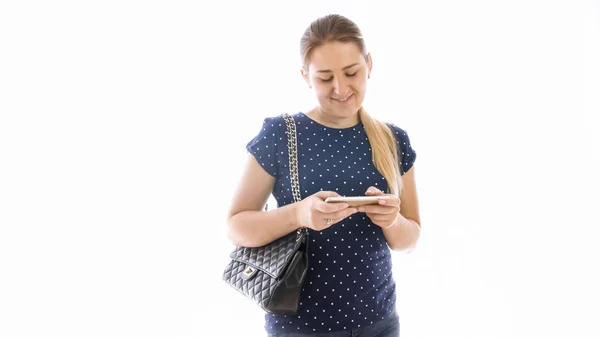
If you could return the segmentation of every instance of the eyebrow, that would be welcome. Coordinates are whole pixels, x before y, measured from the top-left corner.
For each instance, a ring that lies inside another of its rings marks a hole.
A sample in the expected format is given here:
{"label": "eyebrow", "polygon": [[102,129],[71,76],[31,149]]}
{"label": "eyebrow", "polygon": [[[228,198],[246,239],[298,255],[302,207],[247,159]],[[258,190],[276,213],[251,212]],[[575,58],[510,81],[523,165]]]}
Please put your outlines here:
{"label": "eyebrow", "polygon": [[[345,70],[349,68],[353,67],[357,65],[359,65],[359,63],[355,63],[344,67],[342,70]],[[319,73],[328,73],[333,71],[330,70],[319,70],[315,72]]]}

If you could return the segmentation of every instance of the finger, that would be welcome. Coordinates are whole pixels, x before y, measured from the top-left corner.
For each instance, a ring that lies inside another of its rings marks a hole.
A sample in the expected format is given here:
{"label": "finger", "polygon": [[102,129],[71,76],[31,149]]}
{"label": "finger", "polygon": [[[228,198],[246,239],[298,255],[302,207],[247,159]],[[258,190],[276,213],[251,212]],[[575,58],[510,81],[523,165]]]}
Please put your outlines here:
{"label": "finger", "polygon": [[372,196],[379,195],[383,195],[384,193],[380,190],[377,188],[373,186],[370,186],[365,193],[367,195]]}
{"label": "finger", "polygon": [[400,204],[400,199],[394,196],[388,196],[390,197],[385,197],[379,200],[378,203],[379,205],[392,206],[399,206]]}
{"label": "finger", "polygon": [[327,218],[336,219],[342,219],[347,217],[358,212],[359,211],[355,208],[347,208],[339,211],[328,213],[326,213],[320,212],[319,216],[321,216],[327,219]]}
{"label": "finger", "polygon": [[337,193],[332,191],[320,191],[314,194],[314,195],[319,198],[319,199],[324,200],[329,197],[339,197],[341,196]]}
{"label": "finger", "polygon": [[318,211],[325,214],[333,213],[348,208],[349,204],[344,202],[338,203],[327,203],[323,201],[321,201],[316,203],[315,208]]}
{"label": "finger", "polygon": [[[330,214],[329,217],[325,217],[323,221],[325,225],[325,228],[331,226],[340,222],[349,216],[355,213],[355,212],[350,211],[350,209],[348,209],[334,214]],[[328,219],[331,219],[331,223],[330,221],[328,225]]]}
{"label": "finger", "polygon": [[332,226],[338,222],[342,220],[341,219],[324,217],[321,215],[316,215],[316,219],[312,221],[314,222],[312,223],[316,223],[317,226],[319,231],[322,230],[326,229],[331,226]]}
{"label": "finger", "polygon": [[359,212],[363,212],[371,214],[390,214],[398,211],[396,207],[387,206],[371,205],[366,205],[364,206],[360,206],[358,209]]}

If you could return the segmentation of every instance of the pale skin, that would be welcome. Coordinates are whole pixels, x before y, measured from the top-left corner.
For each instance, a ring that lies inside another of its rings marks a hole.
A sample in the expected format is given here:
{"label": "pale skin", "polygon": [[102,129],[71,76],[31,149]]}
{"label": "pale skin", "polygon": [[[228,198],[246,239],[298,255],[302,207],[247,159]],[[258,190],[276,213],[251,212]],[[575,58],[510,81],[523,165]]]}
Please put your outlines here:
{"label": "pale skin", "polygon": [[[301,227],[307,227],[319,232],[357,212],[365,212],[373,223],[381,227],[391,250],[409,252],[414,249],[420,235],[420,220],[414,166],[402,176],[403,192],[401,198],[395,195],[385,193],[372,186],[365,191],[365,195],[386,195],[385,199],[380,201],[378,205],[351,207],[344,203],[325,203],[325,198],[340,195],[332,191],[320,191],[301,200],[269,211],[263,211],[264,205],[272,192],[276,179],[265,171],[253,156],[249,154],[242,176],[233,197],[228,215],[228,234],[232,243],[238,246],[255,247],[264,245]],[[330,42],[313,50],[309,62],[301,71],[303,77],[316,96],[320,104],[306,115],[327,126],[338,128],[350,127],[359,121],[358,111],[362,105],[366,91],[366,84],[372,70],[372,62],[370,54],[365,57],[354,43]],[[327,219],[332,219],[329,225]]]}

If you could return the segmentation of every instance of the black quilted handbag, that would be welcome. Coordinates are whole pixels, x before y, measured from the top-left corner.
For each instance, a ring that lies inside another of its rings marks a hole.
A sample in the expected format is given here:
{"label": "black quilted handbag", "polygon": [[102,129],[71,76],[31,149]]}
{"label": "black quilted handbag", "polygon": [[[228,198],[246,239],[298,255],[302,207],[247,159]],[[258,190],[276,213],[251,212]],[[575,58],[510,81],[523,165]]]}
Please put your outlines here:
{"label": "black quilted handbag", "polygon": [[[283,313],[288,314],[297,312],[301,290],[308,268],[308,229],[303,227],[266,245],[259,247],[236,247],[230,254],[231,260],[226,267],[222,279],[241,293],[255,302],[265,311],[269,313]],[[291,115],[285,114],[286,130],[288,141],[288,145],[290,176],[294,201],[301,201],[298,173],[297,148],[295,123]]]}

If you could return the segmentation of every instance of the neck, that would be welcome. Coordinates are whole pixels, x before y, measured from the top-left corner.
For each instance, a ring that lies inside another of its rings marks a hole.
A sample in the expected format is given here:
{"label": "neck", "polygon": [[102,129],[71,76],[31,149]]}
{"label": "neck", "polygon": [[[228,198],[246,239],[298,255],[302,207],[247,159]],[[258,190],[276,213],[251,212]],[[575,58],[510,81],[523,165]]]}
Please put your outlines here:
{"label": "neck", "polygon": [[358,124],[360,120],[358,111],[350,116],[344,117],[339,117],[323,111],[320,107],[316,107],[305,114],[314,119],[318,122],[328,127],[335,128],[346,128],[354,126]]}

